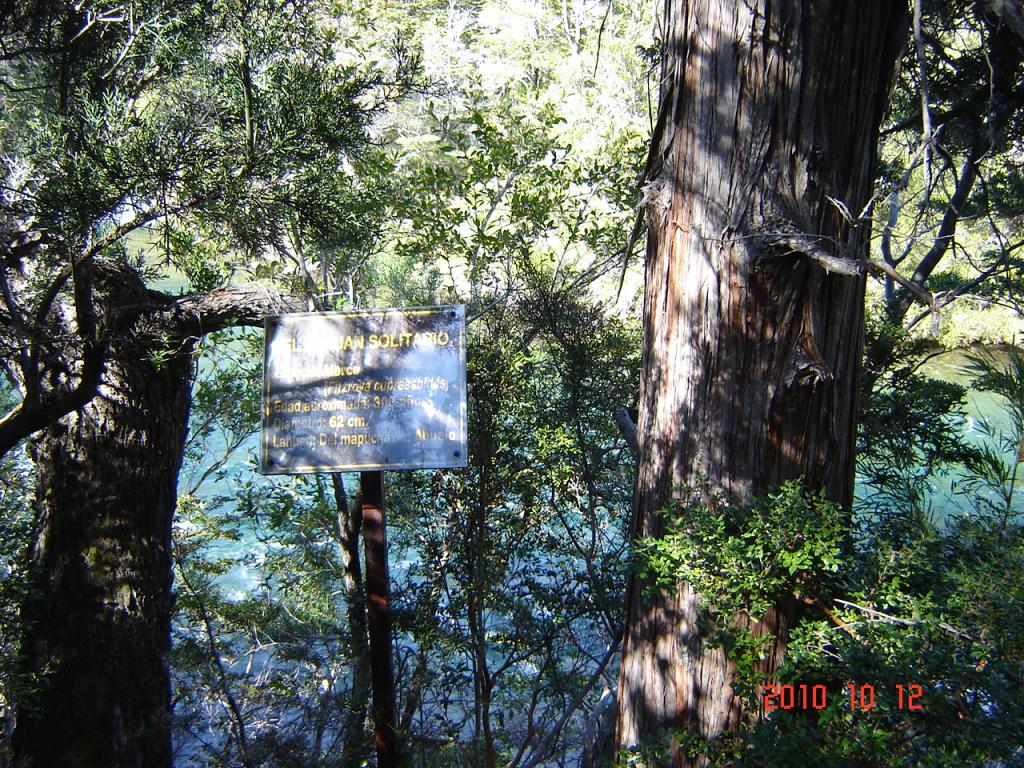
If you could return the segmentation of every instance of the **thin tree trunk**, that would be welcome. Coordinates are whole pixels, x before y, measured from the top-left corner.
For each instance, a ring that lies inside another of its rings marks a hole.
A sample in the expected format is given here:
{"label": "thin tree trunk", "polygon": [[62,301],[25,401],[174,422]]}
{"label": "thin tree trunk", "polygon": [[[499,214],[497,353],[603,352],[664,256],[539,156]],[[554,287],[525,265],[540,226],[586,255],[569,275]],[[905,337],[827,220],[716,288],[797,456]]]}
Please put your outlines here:
{"label": "thin tree trunk", "polygon": [[340,475],[333,474],[332,479],[337,515],[338,532],[344,570],[343,584],[351,642],[352,685],[345,722],[344,751],[345,759],[353,765],[360,765],[371,751],[366,721],[370,700],[371,677],[365,595],[359,547],[359,538],[362,525],[362,511],[359,505],[351,504]]}
{"label": "thin tree trunk", "polygon": [[[864,269],[870,226],[858,218],[870,197],[877,133],[905,23],[905,8],[892,1],[790,0],[782,3],[666,0],[661,105],[643,188],[649,223],[644,313],[645,343],[638,432],[640,450],[632,536],[657,537],[664,532],[658,512],[688,489],[706,498],[725,493],[744,500],[787,479],[800,477],[832,499],[849,505],[853,487],[853,455],[863,323]],[[652,743],[665,730],[688,728],[707,738],[736,728],[751,717],[731,690],[734,666],[723,650],[702,643],[699,595],[687,584],[651,597],[637,577],[629,583],[626,630],[620,676],[617,742],[623,748]],[[763,669],[770,673],[780,663],[796,601],[785,601],[749,629],[775,636]],[[664,765],[689,763],[676,747]]]}

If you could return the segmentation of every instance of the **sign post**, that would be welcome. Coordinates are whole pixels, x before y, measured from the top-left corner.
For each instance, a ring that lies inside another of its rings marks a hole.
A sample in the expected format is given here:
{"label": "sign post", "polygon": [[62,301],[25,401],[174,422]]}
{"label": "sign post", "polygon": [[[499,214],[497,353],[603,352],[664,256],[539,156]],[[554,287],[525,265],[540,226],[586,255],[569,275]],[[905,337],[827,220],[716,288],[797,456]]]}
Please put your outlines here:
{"label": "sign post", "polygon": [[361,493],[366,581],[367,621],[369,639],[374,731],[378,768],[395,768],[398,764],[398,755],[395,740],[395,698],[391,648],[391,619],[389,605],[389,587],[386,528],[384,514],[383,473],[379,471],[361,472]]}
{"label": "sign post", "polygon": [[467,467],[465,312],[461,305],[420,308],[288,314],[266,318],[261,469],[266,474],[360,471],[368,626],[376,749],[379,768],[396,768],[398,761],[394,724],[395,695],[392,666],[387,543],[384,510],[383,470]]}

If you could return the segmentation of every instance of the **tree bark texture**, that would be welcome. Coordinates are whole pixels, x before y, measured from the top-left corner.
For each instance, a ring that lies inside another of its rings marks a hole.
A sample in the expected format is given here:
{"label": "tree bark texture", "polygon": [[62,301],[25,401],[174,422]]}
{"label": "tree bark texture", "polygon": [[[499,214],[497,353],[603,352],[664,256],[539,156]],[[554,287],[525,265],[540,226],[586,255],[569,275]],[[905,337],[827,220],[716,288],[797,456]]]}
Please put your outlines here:
{"label": "tree bark texture", "polygon": [[262,289],[230,289],[177,299],[147,290],[131,271],[109,271],[101,280],[96,312],[117,313],[130,306],[137,317],[112,339],[97,396],[47,428],[34,439],[33,450],[37,471],[37,535],[33,550],[33,589],[23,608],[25,631],[22,650],[25,669],[35,677],[36,694],[19,709],[14,744],[17,755],[36,768],[169,768],[171,764],[171,696],[168,664],[172,607],[171,530],[189,413],[193,342],[203,333],[218,329],[234,318],[248,323],[295,304]]}
{"label": "tree bark texture", "polygon": [[[844,505],[852,501],[858,381],[863,332],[864,269],[869,237],[869,208],[878,129],[906,26],[905,8],[898,1],[789,0],[783,1],[665,0],[661,103],[642,190],[649,225],[644,300],[644,358],[638,430],[640,448],[632,535],[637,538],[663,535],[660,512],[679,496],[695,494],[708,500],[726,494],[744,501],[793,477]],[[658,734],[685,728],[711,738],[750,719],[730,687],[734,667],[722,650],[704,647],[698,622],[700,598],[688,584],[654,596],[634,577],[627,593],[627,619],[620,676],[617,742],[620,748],[652,743]],[[780,660],[796,603],[788,600],[749,628],[776,637],[764,666],[769,673]],[[676,748],[664,765],[688,763]]]}
{"label": "tree bark texture", "polygon": [[35,589],[23,612],[26,629],[24,651],[27,667],[38,675],[39,698],[18,714],[16,751],[31,758],[34,768],[145,768],[171,765],[170,681],[167,662],[170,649],[171,587],[171,526],[190,403],[191,345],[175,339],[160,359],[149,356],[157,348],[147,334],[124,334],[110,345],[110,359],[96,398],[46,429],[33,445],[38,476],[38,536],[34,549]]}

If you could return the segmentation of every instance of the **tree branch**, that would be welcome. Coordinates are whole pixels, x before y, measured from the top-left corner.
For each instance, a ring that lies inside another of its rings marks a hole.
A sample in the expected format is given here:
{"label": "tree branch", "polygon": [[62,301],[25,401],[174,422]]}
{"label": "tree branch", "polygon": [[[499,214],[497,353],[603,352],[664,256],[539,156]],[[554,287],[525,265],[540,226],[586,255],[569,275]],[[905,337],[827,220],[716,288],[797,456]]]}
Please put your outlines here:
{"label": "tree branch", "polygon": [[614,413],[615,421],[618,426],[620,431],[628,446],[635,461],[639,459],[639,450],[637,430],[635,425],[628,411],[622,404],[615,406]]}
{"label": "tree branch", "polygon": [[82,407],[94,397],[105,365],[103,360],[105,347],[98,344],[87,347],[78,384],[72,389],[58,394],[32,400],[24,400],[0,419],[0,457],[25,438],[69,413]]}
{"label": "tree branch", "polygon": [[533,768],[549,757],[568,719],[583,702],[593,687],[600,678],[608,664],[618,651],[620,640],[616,639],[608,648],[604,656],[588,680],[579,690],[559,717],[543,736],[526,761],[519,768]]}
{"label": "tree branch", "polygon": [[227,287],[174,299],[172,304],[166,308],[157,322],[180,335],[198,337],[233,325],[248,326],[262,326],[264,318],[269,315],[305,311],[308,303],[300,297],[281,293],[266,285],[253,284]]}
{"label": "tree branch", "polygon": [[85,345],[77,384],[74,388],[31,399],[25,399],[0,419],[0,457],[21,440],[85,405],[95,396],[106,362],[106,354],[110,339],[115,332],[143,318],[160,328],[181,337],[197,338],[232,325],[260,326],[267,315],[306,310],[306,303],[301,298],[281,293],[267,286],[250,285],[223,288],[200,294],[175,298],[153,291],[148,292],[152,300],[147,303],[118,307],[101,338]]}

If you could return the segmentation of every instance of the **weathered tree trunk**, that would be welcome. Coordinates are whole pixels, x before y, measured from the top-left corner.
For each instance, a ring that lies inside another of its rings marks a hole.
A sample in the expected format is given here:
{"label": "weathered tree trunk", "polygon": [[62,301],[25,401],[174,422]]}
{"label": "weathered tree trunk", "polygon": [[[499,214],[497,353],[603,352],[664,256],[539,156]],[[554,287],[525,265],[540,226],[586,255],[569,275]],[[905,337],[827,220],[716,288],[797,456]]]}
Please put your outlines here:
{"label": "weathered tree trunk", "polygon": [[[640,453],[632,534],[655,538],[663,533],[657,512],[689,488],[705,494],[730,493],[741,500],[798,476],[832,499],[849,505],[852,498],[855,425],[863,324],[864,269],[870,223],[859,218],[870,197],[878,127],[906,24],[903,4],[886,0],[692,1],[666,0],[661,104],[643,188],[649,223],[644,311],[645,333],[639,424]],[[625,748],[653,742],[659,732],[686,728],[708,737],[733,729],[757,713],[745,713],[730,686],[734,667],[722,650],[705,647],[698,624],[700,597],[685,583],[673,592],[648,597],[639,578],[631,579],[619,689],[618,746]],[[770,672],[780,661],[796,605],[790,601],[773,609],[753,631],[776,636],[764,668]],[[665,765],[688,763],[677,748]]]}
{"label": "weathered tree trunk", "polygon": [[25,633],[24,652],[27,667],[38,675],[39,698],[19,713],[15,740],[18,753],[32,758],[33,768],[160,768],[171,764],[170,682],[167,661],[170,649],[171,587],[171,526],[190,403],[191,359],[189,346],[180,344],[158,363],[149,357],[153,347],[127,333],[110,345],[111,358],[98,397],[47,429],[35,442],[34,452],[38,475],[38,537],[34,550],[34,592],[24,609]]}
{"label": "weathered tree trunk", "polygon": [[[218,329],[229,320],[255,324],[266,314],[293,305],[263,289],[228,289],[177,299],[148,290],[127,270],[107,270],[99,281],[97,311],[109,323],[120,312],[119,332],[112,337],[98,395],[79,410],[65,416],[36,437],[33,448],[37,472],[37,536],[33,550],[33,591],[24,605],[23,664],[38,692],[19,709],[14,741],[16,756],[29,759],[32,768],[169,768],[171,764],[171,697],[168,664],[172,608],[171,529],[189,412],[193,343],[201,334]],[[125,321],[127,307],[135,319]]]}

